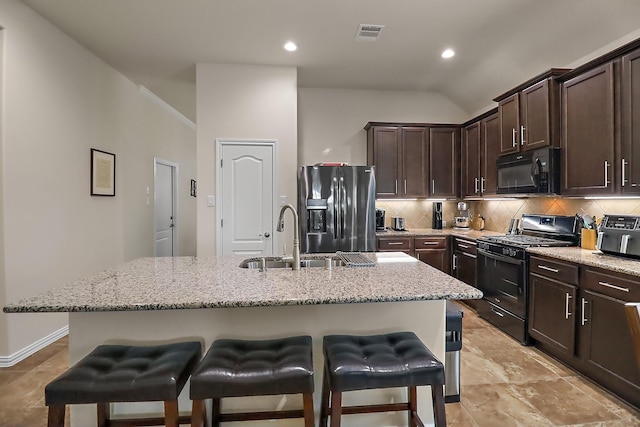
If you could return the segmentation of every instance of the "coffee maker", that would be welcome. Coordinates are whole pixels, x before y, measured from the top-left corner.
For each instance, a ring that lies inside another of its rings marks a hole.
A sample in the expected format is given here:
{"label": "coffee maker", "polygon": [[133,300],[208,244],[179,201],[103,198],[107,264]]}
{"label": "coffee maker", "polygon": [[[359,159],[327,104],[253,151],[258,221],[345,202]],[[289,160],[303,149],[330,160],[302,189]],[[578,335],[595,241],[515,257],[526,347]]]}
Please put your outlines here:
{"label": "coffee maker", "polygon": [[378,209],[377,207],[376,212],[376,231],[384,231],[385,229],[385,210],[383,209]]}
{"label": "coffee maker", "polygon": [[468,204],[465,202],[459,202],[457,205],[459,212],[458,216],[454,217],[454,227],[456,228],[469,229],[469,223],[470,213],[468,208]]}
{"label": "coffee maker", "polygon": [[433,202],[432,215],[432,228],[435,229],[442,229],[443,227],[443,203],[441,202]]}

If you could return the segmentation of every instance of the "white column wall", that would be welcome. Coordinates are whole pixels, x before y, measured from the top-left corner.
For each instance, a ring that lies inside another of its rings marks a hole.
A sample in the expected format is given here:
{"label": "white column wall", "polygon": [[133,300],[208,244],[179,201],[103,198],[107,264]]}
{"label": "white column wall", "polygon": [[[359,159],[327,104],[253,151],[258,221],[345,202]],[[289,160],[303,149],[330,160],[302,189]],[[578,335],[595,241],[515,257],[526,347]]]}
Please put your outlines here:
{"label": "white column wall", "polygon": [[[277,139],[276,149],[278,170],[276,200],[278,206],[280,195],[286,195],[289,202],[296,204],[297,158],[297,72],[295,67],[289,67],[219,64],[196,64],[197,118],[197,160],[198,182],[198,237],[197,250],[198,256],[216,255],[216,225],[219,220],[215,214],[215,207],[207,207],[207,196],[215,194],[216,138],[245,139]],[[280,241],[292,241],[291,227],[287,227],[287,231],[273,236]]]}

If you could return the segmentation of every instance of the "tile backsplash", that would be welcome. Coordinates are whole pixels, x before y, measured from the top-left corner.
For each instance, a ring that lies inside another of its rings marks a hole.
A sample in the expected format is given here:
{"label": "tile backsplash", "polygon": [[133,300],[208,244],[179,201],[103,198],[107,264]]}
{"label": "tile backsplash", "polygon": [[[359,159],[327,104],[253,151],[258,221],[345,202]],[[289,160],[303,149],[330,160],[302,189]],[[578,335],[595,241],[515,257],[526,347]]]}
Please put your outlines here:
{"label": "tile backsplash", "polygon": [[[503,200],[468,201],[471,214],[479,214],[485,217],[485,230],[506,232],[509,221],[513,217],[520,218],[523,213],[536,214],[565,215],[572,215],[586,213],[595,217],[600,217],[606,214],[625,214],[640,215],[640,199],[572,199],[557,197],[539,197],[534,198]],[[386,210],[386,225],[391,226],[393,217],[406,217],[406,228],[431,228],[433,201],[425,200],[385,200],[376,202],[376,207]],[[458,215],[457,201],[444,201],[443,206],[443,218],[446,223],[445,228],[451,228],[453,224],[453,218]]]}

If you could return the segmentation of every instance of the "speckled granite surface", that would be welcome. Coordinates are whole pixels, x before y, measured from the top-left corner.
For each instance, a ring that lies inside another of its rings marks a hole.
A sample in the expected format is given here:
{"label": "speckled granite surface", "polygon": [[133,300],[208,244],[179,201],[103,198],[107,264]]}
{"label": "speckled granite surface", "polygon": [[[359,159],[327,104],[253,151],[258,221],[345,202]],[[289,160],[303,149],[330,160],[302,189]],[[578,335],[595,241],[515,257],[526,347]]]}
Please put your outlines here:
{"label": "speckled granite surface", "polygon": [[472,239],[476,239],[483,236],[496,235],[503,235],[506,233],[491,231],[482,230],[484,231],[473,230],[469,229],[469,230],[456,229],[450,228],[438,230],[429,228],[422,229],[408,229],[405,231],[396,231],[391,229],[376,232],[377,237],[383,237],[387,236],[391,237],[402,236],[412,237],[419,236],[447,236],[449,235],[463,237],[467,237]]}
{"label": "speckled granite surface", "polygon": [[527,251],[532,254],[537,254],[585,265],[598,267],[640,277],[640,260],[636,260],[622,257],[604,254],[597,250],[590,250],[577,247],[545,248],[540,247],[538,248],[528,248]]}
{"label": "speckled granite surface", "polygon": [[[407,256],[408,262],[377,262],[375,267],[338,267],[328,270],[321,267],[305,268],[297,271],[273,268],[265,272],[254,269],[239,268],[240,263],[247,257],[241,256],[202,258],[194,257],[144,258],[129,262],[38,296],[7,305],[3,310],[8,313],[25,312],[72,312],[195,309],[205,308],[328,304],[455,299],[476,299],[482,296],[480,291],[438,270]],[[389,261],[389,252],[383,255]]]}

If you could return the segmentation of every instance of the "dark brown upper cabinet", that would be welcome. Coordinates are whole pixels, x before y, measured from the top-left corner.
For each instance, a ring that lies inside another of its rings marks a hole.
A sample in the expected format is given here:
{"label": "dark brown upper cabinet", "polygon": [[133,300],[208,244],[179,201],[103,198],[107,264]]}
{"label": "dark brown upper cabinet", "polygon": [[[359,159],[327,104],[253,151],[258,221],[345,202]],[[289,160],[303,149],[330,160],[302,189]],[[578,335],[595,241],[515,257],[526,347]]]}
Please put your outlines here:
{"label": "dark brown upper cabinet", "polygon": [[497,113],[495,109],[475,119],[470,122],[463,124],[461,142],[461,194],[463,198],[469,198],[495,195],[497,191],[497,179],[496,160],[500,151],[499,122]]}
{"label": "dark brown upper cabinet", "polygon": [[640,194],[640,188],[640,48],[623,56],[621,62],[622,73],[621,82],[622,142],[621,146],[622,154],[620,162],[621,190],[623,194]]}
{"label": "dark brown upper cabinet", "polygon": [[367,131],[367,163],[376,167],[376,198],[415,198],[438,197],[457,197],[458,186],[459,142],[459,126],[418,124],[386,123],[369,122],[365,127]]}
{"label": "dark brown upper cabinet", "polygon": [[527,150],[535,149],[546,146],[559,146],[560,117],[559,112],[559,86],[555,78],[566,73],[569,69],[552,69],[493,99],[498,103],[498,114],[500,138],[500,154],[504,154]]}
{"label": "dark brown upper cabinet", "polygon": [[617,191],[613,176],[616,172],[615,155],[616,125],[614,62],[609,62],[574,77],[562,83],[562,137],[563,195],[609,195]]}

